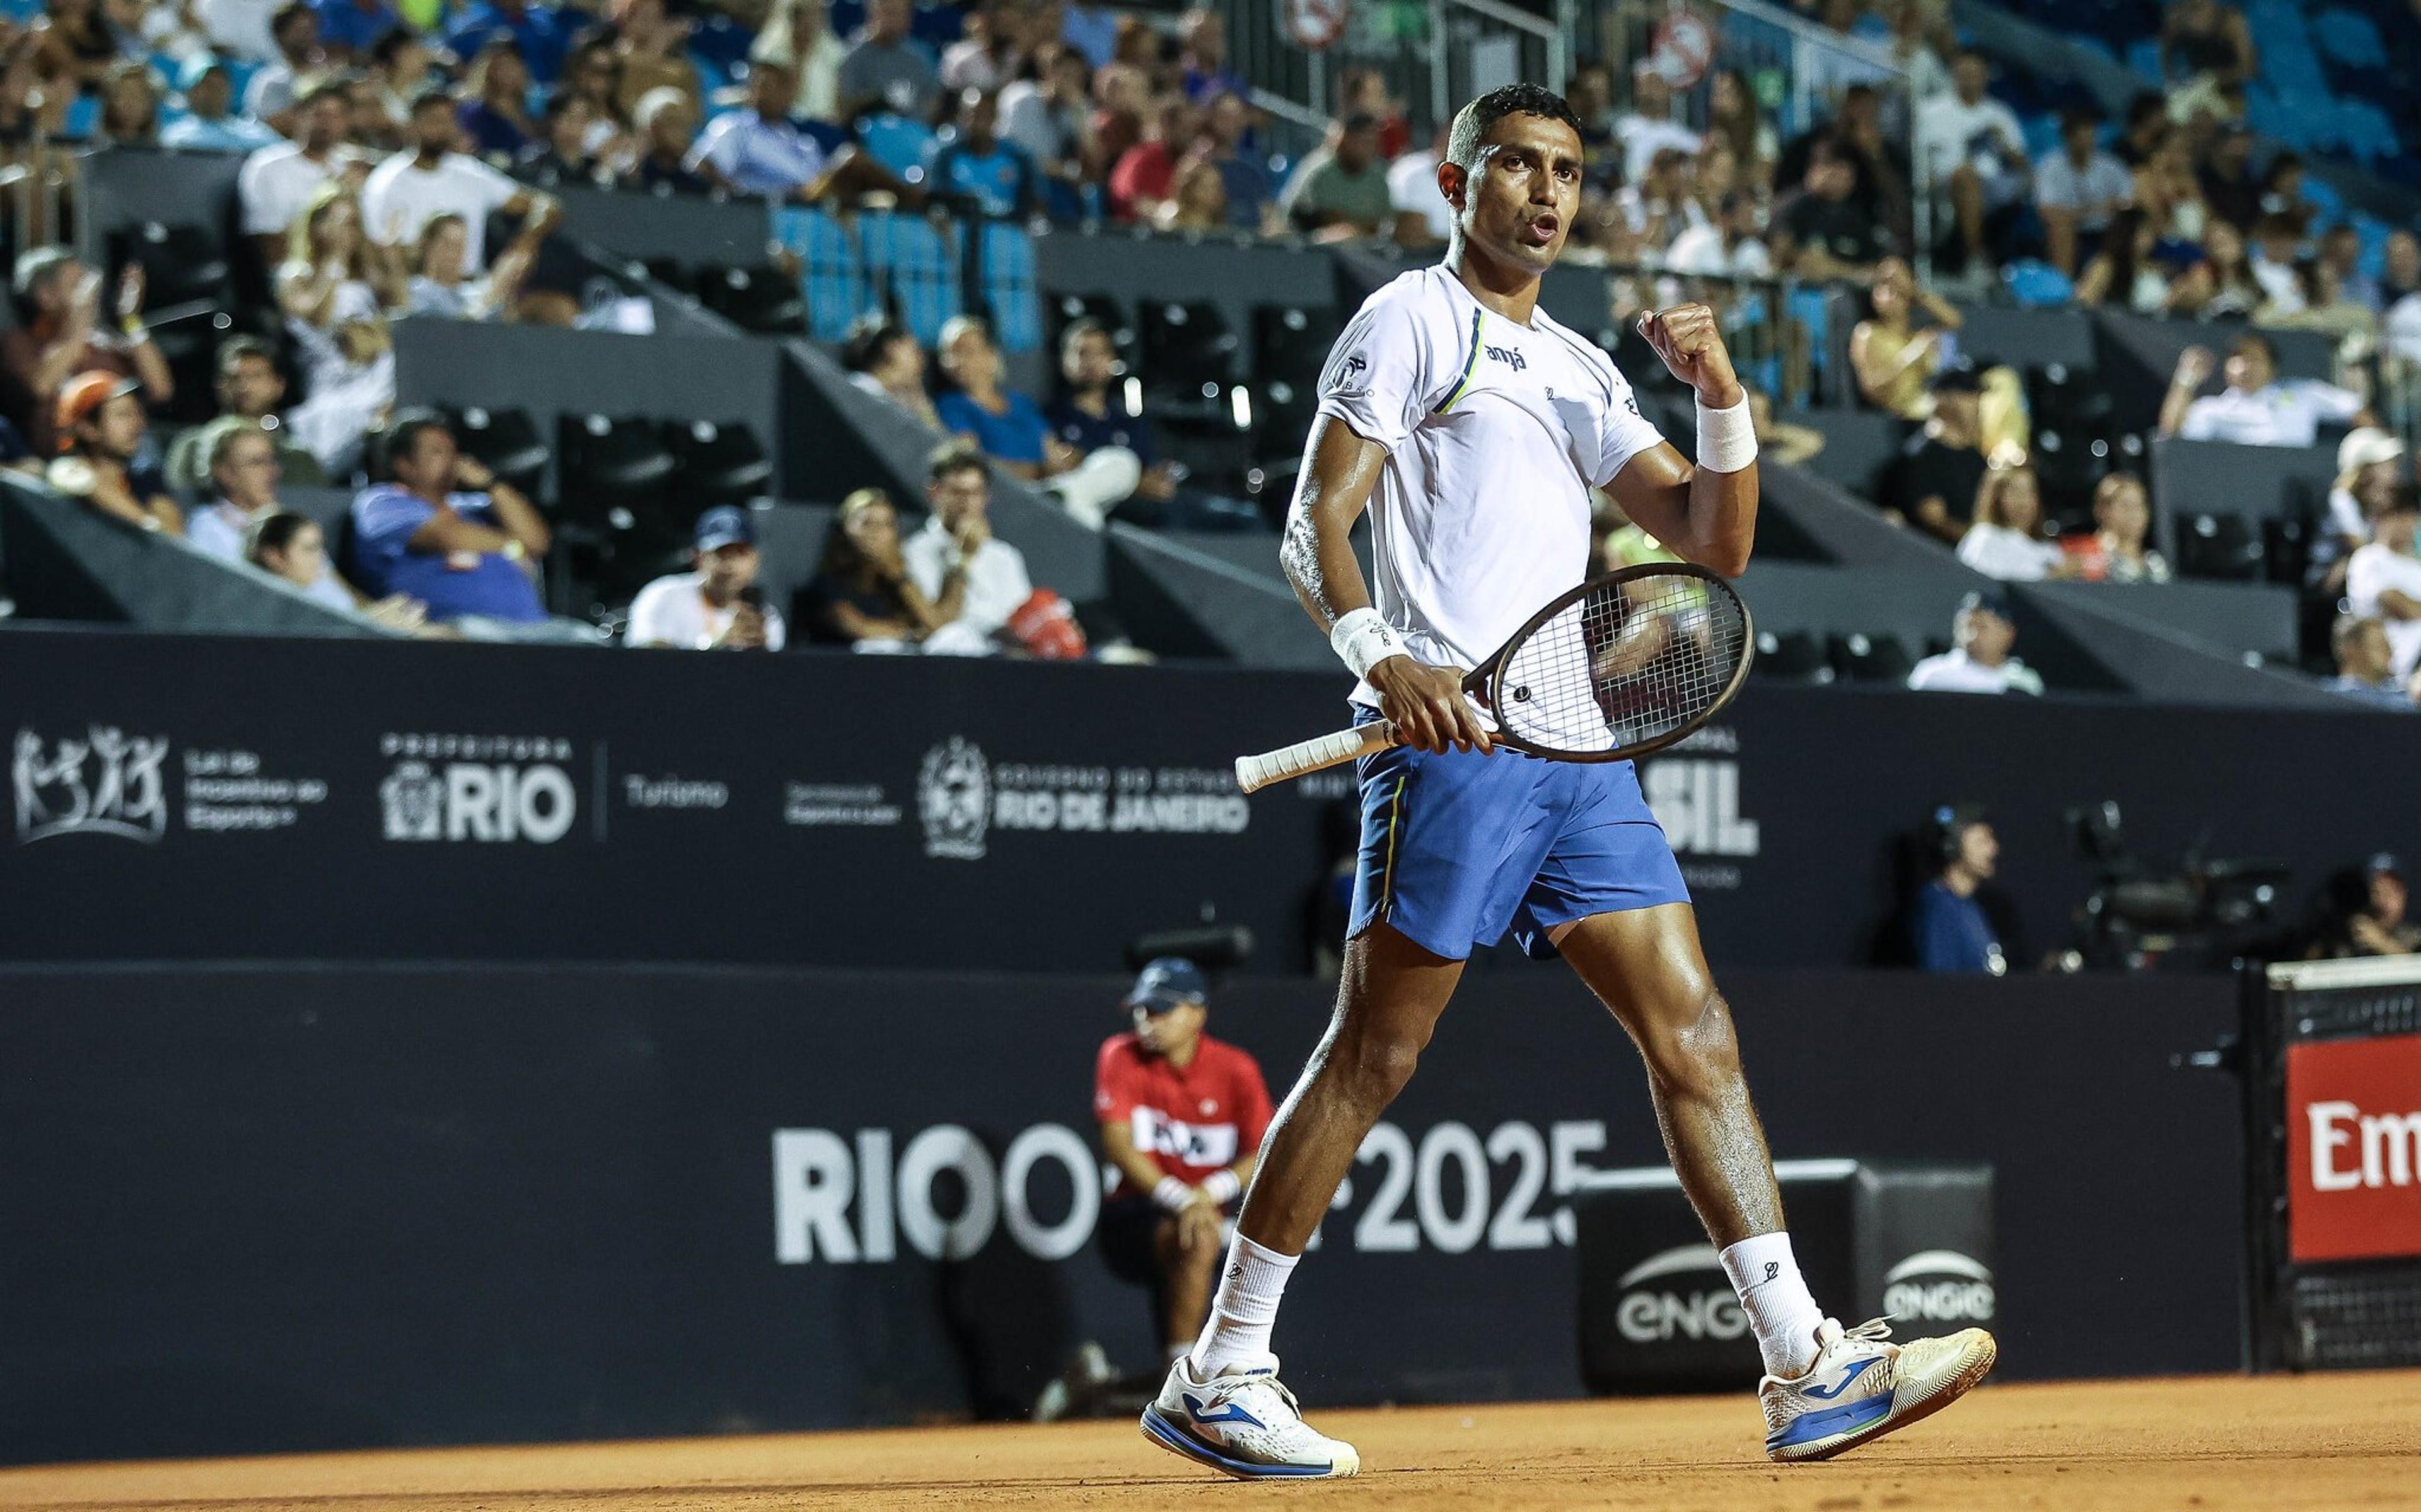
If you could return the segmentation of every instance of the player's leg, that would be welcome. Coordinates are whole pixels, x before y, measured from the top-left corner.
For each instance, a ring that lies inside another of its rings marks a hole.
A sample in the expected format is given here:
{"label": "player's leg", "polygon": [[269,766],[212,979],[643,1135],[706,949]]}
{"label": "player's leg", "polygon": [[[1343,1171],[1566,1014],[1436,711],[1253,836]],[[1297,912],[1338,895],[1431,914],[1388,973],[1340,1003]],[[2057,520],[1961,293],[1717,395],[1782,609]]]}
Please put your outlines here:
{"label": "player's leg", "polygon": [[1730,1011],[1711,980],[1688,903],[1595,913],[1548,929],[1548,937],[1632,1036],[1648,1068],[1655,1109],[1677,1176],[1716,1246],[1757,1337],[1768,1372],[1758,1390],[1768,1425],[1767,1452],[1777,1459],[1824,1458],[1931,1414],[1978,1382],[1994,1359],[1994,1341],[1980,1330],[1894,1347],[1880,1321],[1848,1331],[1823,1316],[1809,1294],[1792,1254],[1764,1134],[1749,1094]]}
{"label": "player's leg", "polygon": [[1284,1288],[1367,1133],[1409,1080],[1461,972],[1462,961],[1437,956],[1382,922],[1349,942],[1333,1022],[1273,1120],[1203,1331],[1187,1357],[1175,1363],[1160,1397],[1144,1414],[1144,1431],[1165,1447],[1236,1476],[1351,1474],[1359,1468],[1351,1446],[1323,1438],[1303,1424],[1291,1398],[1277,1382],[1271,1340]]}

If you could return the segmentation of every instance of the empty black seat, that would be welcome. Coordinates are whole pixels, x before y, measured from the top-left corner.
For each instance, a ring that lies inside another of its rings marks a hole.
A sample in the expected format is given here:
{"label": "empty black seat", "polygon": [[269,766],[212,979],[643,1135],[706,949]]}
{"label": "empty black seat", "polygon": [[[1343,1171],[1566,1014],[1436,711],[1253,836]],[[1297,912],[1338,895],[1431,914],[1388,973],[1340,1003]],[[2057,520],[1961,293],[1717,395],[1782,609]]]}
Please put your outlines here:
{"label": "empty black seat", "polygon": [[2304,582],[2309,566],[2311,552],[2311,527],[2301,519],[2265,519],[2260,525],[2261,546],[2265,575],[2270,582],[2293,585]]}
{"label": "empty black seat", "polygon": [[461,448],[505,481],[529,497],[537,498],[541,494],[545,470],[553,455],[527,412],[517,409],[492,411],[469,406],[453,417],[455,432]]}
{"label": "empty black seat", "polygon": [[1828,662],[1840,677],[1850,681],[1904,685],[1915,661],[1898,638],[1888,634],[1871,635],[1862,632],[1836,632],[1828,637],[1826,649]]}
{"label": "empty black seat", "polygon": [[1252,319],[1256,351],[1255,373],[1266,382],[1282,382],[1305,390],[1315,385],[1329,352],[1343,326],[1335,308],[1308,308],[1289,304],[1255,306]]}
{"label": "empty black seat", "polygon": [[2080,433],[2098,429],[2110,414],[2111,401],[2104,388],[2089,374],[2073,371],[2062,364],[2054,363],[2029,369],[2023,380],[2032,421],[2038,431],[2045,429]]}
{"label": "empty black seat", "polygon": [[742,423],[719,424],[701,422],[666,422],[665,437],[678,462],[680,489],[701,510],[716,505],[742,503],[769,493],[773,465],[751,429]]}
{"label": "empty black seat", "polygon": [[1757,632],[1757,654],[1752,668],[1752,677],[1771,680],[1807,683],[1829,683],[1836,678],[1834,667],[1828,662],[1823,647],[1811,632],[1804,631],[1776,631],[1769,630]]}
{"label": "empty black seat", "polygon": [[2238,515],[2203,513],[2185,517],[2178,525],[2179,570],[2186,576],[2248,582],[2261,576],[2262,546],[2250,522]]}
{"label": "empty black seat", "polygon": [[206,226],[149,222],[113,233],[109,239],[110,260],[119,270],[130,264],[142,266],[147,283],[146,309],[154,311],[192,302],[222,306],[232,304],[231,269],[221,238]]}
{"label": "empty black seat", "polygon": [[1148,392],[1185,401],[1204,403],[1218,401],[1232,378],[1238,340],[1216,307],[1207,303],[1147,302],[1140,311],[1141,376]]}
{"label": "empty black seat", "polygon": [[804,335],[807,331],[807,309],[801,280],[769,266],[708,269],[699,273],[696,288],[701,303],[749,333],[762,335]]}

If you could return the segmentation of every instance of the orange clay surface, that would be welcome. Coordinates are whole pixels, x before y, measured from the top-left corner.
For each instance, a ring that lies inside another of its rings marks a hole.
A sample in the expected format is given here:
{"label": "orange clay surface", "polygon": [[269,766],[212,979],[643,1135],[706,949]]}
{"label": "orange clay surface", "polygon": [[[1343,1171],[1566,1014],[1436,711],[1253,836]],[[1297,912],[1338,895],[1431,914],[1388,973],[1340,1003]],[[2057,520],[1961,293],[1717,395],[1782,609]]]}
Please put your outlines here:
{"label": "orange clay surface", "polygon": [[1778,1468],[1758,1457],[1756,1410],[1746,1398],[1683,1398],[1314,1413],[1315,1426],[1357,1443],[1367,1472],[1346,1482],[1243,1485],[1224,1481],[1148,1444],[1130,1421],[909,1429],[874,1432],[24,1468],[0,1471],[0,1507],[326,1509],[331,1512],[459,1512],[533,1507],[552,1512],[834,1508],[1636,1508],[1670,1512],[1741,1512],[1744,1509],[2213,1509],[2421,1508],[2421,1373],[1986,1386],[1942,1414],[1829,1464]]}

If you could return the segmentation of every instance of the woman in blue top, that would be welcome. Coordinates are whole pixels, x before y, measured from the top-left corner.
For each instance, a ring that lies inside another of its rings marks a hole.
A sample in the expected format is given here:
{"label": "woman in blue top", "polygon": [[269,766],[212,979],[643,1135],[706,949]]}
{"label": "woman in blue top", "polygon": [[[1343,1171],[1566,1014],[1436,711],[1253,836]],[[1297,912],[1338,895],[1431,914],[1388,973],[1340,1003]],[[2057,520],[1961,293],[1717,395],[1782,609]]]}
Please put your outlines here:
{"label": "woman in blue top", "polygon": [[1142,473],[1133,453],[1122,447],[1106,447],[1083,455],[1054,433],[1033,399],[1002,386],[1002,361],[986,324],[975,317],[960,316],[944,324],[936,349],[938,365],[954,388],[936,400],[936,413],[946,429],[965,436],[1004,473],[1048,489],[1079,521],[1099,527],[1112,508],[1134,493]]}

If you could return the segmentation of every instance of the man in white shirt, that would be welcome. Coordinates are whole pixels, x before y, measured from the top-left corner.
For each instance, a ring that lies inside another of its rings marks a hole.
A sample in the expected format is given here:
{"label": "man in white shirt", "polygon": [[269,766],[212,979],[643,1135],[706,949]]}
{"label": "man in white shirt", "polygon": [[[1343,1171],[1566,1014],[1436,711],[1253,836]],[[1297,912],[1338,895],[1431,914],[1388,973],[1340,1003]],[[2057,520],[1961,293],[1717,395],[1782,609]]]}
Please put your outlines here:
{"label": "man in white shirt", "polygon": [[724,505],[705,511],[694,527],[693,571],[664,576],[647,585],[632,601],[625,639],[626,646],[704,650],[726,649],[784,649],[787,631],[779,611],[765,603],[756,583],[761,563],[753,522],[744,508]]}
{"label": "man in white shirt", "polygon": [[[1279,558],[1300,600],[1359,684],[1351,696],[1362,726],[1386,725],[1389,741],[1361,757],[1361,834],[1340,996],[1329,1034],[1267,1135],[1206,1327],[1143,1412],[1144,1433],[1161,1447],[1242,1478],[1354,1474],[1359,1454],[1304,1425],[1269,1348],[1284,1289],[1367,1133],[1407,1082],[1474,949],[1511,934],[1528,952],[1560,954],[1629,1031],[1645,1057],[1669,1154],[1736,1290],[1769,1372],[1759,1388],[1771,1457],[1827,1456],[1897,1427],[1917,1399],[1938,1406],[1981,1377],[1992,1347],[1980,1332],[1897,1348],[1822,1317],[1794,1260],[1726,1005],[1711,982],[1679,866],[1628,763],[1545,761],[1495,747],[1491,717],[1463,695],[1462,677],[1550,600],[1585,581],[1597,489],[1677,555],[1730,577],[1746,569],[1759,489],[1749,405],[1710,309],[1692,304],[1641,315],[1637,334],[1697,399],[1695,464],[1641,417],[1631,384],[1605,354],[1540,309],[1538,291],[1580,212],[1585,164],[1580,122],[1564,100],[1533,85],[1510,85],[1476,99],[1456,116],[1436,180],[1456,217],[1444,262],[1399,275],[1366,301],[1330,353]],[[1568,748],[1613,738],[1603,710],[1552,695],[1501,714]],[[1351,536],[1367,511],[1374,575],[1360,568]]]}
{"label": "man in white shirt", "polygon": [[2319,423],[2362,424],[2366,413],[2361,396],[2331,384],[2304,379],[2282,383],[2275,379],[2275,352],[2266,338],[2249,331],[2236,337],[2224,366],[2225,392],[2198,398],[2194,396],[2211,374],[2214,359],[2208,348],[2191,345],[2181,353],[2160,413],[2160,434],[2190,440],[2225,442],[2249,445],[2308,447],[2315,444]]}
{"label": "man in white shirt", "polygon": [[230,562],[245,560],[252,527],[282,509],[276,494],[282,475],[273,437],[256,421],[226,416],[205,428],[209,433],[204,459],[214,500],[196,507],[186,519],[187,540],[195,548]]}
{"label": "man in white shirt", "polygon": [[1612,130],[1623,151],[1624,183],[1637,185],[1647,175],[1658,152],[1666,148],[1677,148],[1694,158],[1701,147],[1702,135],[1672,120],[1672,92],[1669,81],[1645,58],[1633,67],[1632,109],[1617,117]]}
{"label": "man in white shirt", "polygon": [[324,183],[344,171],[352,160],[346,144],[352,123],[351,106],[341,83],[331,78],[309,88],[297,104],[296,140],[265,147],[248,155],[238,173],[237,185],[242,230],[255,239],[268,266],[274,268],[285,259],[287,231]]}
{"label": "man in white shirt", "polygon": [[922,203],[922,187],[903,184],[878,163],[846,144],[829,154],[819,141],[790,123],[789,115],[797,96],[796,77],[787,61],[766,60],[751,65],[747,108],[717,116],[695,139],[684,165],[733,193],[807,204],[832,195],[880,188],[914,204]]}
{"label": "man in white shirt", "polygon": [[2421,507],[2410,493],[2399,491],[2395,502],[2378,518],[2375,539],[2354,551],[2349,562],[2346,583],[2350,607],[2354,615],[2382,621],[2394,658],[2395,674],[2399,680],[2411,680],[2421,661],[2421,558],[2415,555],[2416,522],[2421,522]]}
{"label": "man in white shirt", "polygon": [[1954,650],[1920,660],[1908,678],[1911,690],[1976,694],[2042,694],[2042,678],[2011,653],[2016,633],[2007,600],[1996,593],[1974,592],[1962,600],[1954,618]]}
{"label": "man in white shirt", "polygon": [[1417,217],[1425,241],[1442,244],[1451,237],[1453,210],[1439,193],[1435,179],[1445,143],[1445,132],[1442,128],[1431,147],[1412,148],[1396,160],[1387,168],[1386,179],[1391,203],[1399,215],[1398,230],[1405,225],[1402,216]]}
{"label": "man in white shirt", "polygon": [[902,552],[908,573],[921,593],[949,619],[922,642],[927,654],[989,654],[1012,616],[1035,591],[1022,552],[992,536],[989,524],[989,470],[981,453],[972,445],[954,442],[936,450],[929,462],[927,493],[931,513],[925,527],[903,542]]}
{"label": "man in white shirt", "polygon": [[2133,179],[2126,165],[2096,146],[2101,116],[2089,108],[2072,107],[2062,116],[2062,149],[2044,157],[2035,167],[2035,201],[2045,225],[2050,261],[2071,279],[2095,250],[2116,210],[2133,202]]}
{"label": "man in white shirt", "polygon": [[461,215],[466,231],[465,273],[475,276],[485,269],[484,242],[487,218],[495,211],[524,218],[533,240],[543,237],[561,219],[560,204],[550,196],[524,187],[477,159],[453,149],[459,137],[454,99],[434,83],[414,95],[411,109],[411,129],[416,148],[391,156],[369,174],[361,195],[366,234],[382,245],[415,246],[427,223],[443,212]]}
{"label": "man in white shirt", "polygon": [[1915,115],[1921,189],[1949,202],[1971,271],[1989,266],[1987,220],[2023,198],[2029,172],[2021,123],[2007,105],[1986,95],[1988,67],[1981,55],[1966,52],[1953,65],[1954,91],[1927,101]]}

